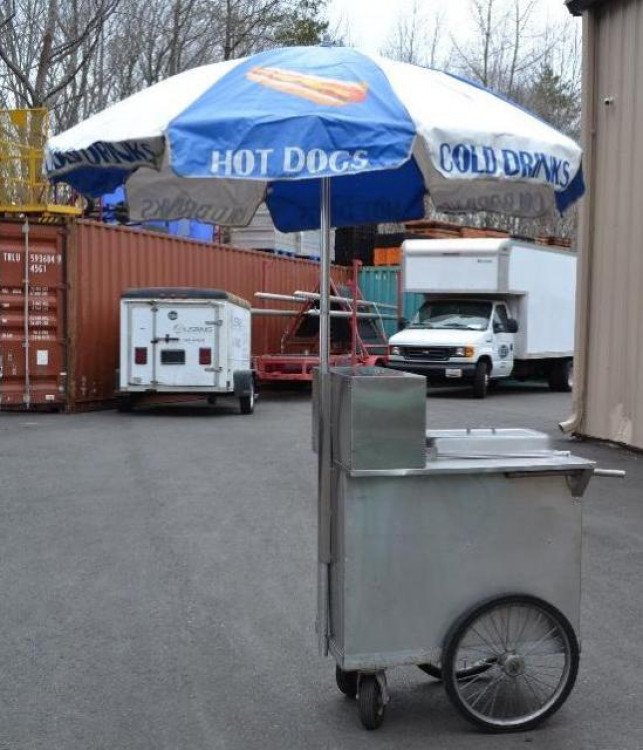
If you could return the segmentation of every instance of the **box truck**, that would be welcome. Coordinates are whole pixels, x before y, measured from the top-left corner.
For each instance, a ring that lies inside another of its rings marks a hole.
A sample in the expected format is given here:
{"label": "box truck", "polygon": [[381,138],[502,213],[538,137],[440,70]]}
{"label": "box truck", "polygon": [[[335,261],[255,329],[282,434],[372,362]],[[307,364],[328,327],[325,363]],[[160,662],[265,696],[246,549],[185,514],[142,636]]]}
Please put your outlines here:
{"label": "box truck", "polygon": [[251,362],[251,308],[248,302],[226,291],[214,289],[174,288],[144,288],[125,291],[120,300],[120,360],[118,402],[120,410],[130,410],[137,400],[148,394],[195,394],[206,397],[212,404],[218,396],[237,397],[241,414],[251,414],[254,409],[256,391]]}
{"label": "box truck", "polygon": [[425,375],[430,384],[471,384],[475,397],[484,398],[490,386],[509,377],[524,380],[531,378],[546,379],[553,390],[570,391],[573,383],[573,363],[576,263],[575,253],[567,249],[508,238],[408,240],[402,246],[403,291],[423,293],[424,301],[413,320],[389,339],[388,367]]}

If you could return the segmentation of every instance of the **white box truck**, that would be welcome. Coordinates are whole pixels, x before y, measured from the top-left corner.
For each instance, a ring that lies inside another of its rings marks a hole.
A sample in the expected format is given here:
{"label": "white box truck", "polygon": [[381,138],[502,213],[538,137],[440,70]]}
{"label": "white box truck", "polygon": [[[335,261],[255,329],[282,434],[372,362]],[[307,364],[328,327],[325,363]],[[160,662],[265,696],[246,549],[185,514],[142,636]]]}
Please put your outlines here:
{"label": "white box truck", "polygon": [[512,239],[483,238],[446,240],[407,240],[402,245],[403,289],[407,292],[421,292],[425,300],[415,317],[406,327],[390,338],[388,364],[392,368],[425,375],[430,384],[470,383],[476,397],[484,398],[491,384],[510,377],[518,379],[545,378],[553,390],[571,391],[573,375],[576,257],[572,250]]}
{"label": "white box truck", "polygon": [[248,302],[226,291],[214,289],[176,288],[142,288],[128,290],[122,294],[120,304],[120,359],[118,400],[119,410],[128,411],[144,394],[197,394],[207,397],[212,404],[218,396],[232,396],[238,398],[241,414],[253,413],[256,393],[254,375],[251,366],[251,308]]}

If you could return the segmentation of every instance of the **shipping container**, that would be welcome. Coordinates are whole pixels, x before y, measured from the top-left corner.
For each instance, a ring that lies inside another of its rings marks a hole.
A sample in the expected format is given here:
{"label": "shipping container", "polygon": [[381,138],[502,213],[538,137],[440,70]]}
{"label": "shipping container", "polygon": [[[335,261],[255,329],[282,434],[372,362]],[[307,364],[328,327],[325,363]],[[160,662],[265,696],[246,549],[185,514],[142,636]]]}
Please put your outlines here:
{"label": "shipping container", "polygon": [[[413,317],[425,300],[423,294],[407,293],[403,295],[403,305],[399,303],[401,289],[400,268],[396,267],[375,266],[371,267],[364,266],[359,271],[359,283],[362,295],[365,299],[388,305],[396,305],[401,316],[409,320]],[[384,319],[383,323],[386,334],[390,337],[399,330],[396,320]],[[389,310],[382,310],[382,312],[392,312]]]}
{"label": "shipping container", "polygon": [[57,227],[39,226],[35,232],[26,232],[27,226],[19,223],[0,224],[0,408],[7,406],[59,406],[65,402],[66,381],[65,346],[65,277],[63,233]]}
{"label": "shipping container", "polygon": [[[119,306],[120,294],[128,288],[154,286],[183,286],[223,288],[254,303],[256,290],[290,294],[296,289],[315,290],[319,279],[319,264],[311,261],[274,256],[265,253],[80,220],[61,227],[32,224],[27,238],[21,223],[0,222],[0,408],[47,406],[71,410],[99,408],[113,399],[118,362]],[[278,351],[285,318],[261,317],[253,319],[252,341],[254,355]],[[352,274],[349,268],[333,267],[333,277],[338,283],[347,282]],[[26,239],[29,244],[28,256],[24,253]]]}

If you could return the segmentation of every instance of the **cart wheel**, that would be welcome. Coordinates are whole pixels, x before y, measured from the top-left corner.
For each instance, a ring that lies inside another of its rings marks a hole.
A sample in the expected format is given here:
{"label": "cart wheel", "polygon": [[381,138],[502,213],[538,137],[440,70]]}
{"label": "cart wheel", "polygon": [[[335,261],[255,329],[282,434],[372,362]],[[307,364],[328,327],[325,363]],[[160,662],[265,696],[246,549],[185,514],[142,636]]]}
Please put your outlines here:
{"label": "cart wheel", "polygon": [[362,725],[369,730],[374,730],[380,727],[384,719],[385,709],[381,687],[375,675],[363,675],[360,679],[358,701],[359,715]]}
{"label": "cart wheel", "polygon": [[[442,665],[446,692],[453,703],[468,720],[487,731],[507,732],[531,729],[560,708],[572,689],[578,672],[579,648],[573,628],[563,614],[547,602],[528,595],[508,595],[482,603],[469,612],[454,625],[445,642]],[[458,676],[459,668],[472,662],[480,662],[482,657],[488,667],[476,675],[463,679]]]}
{"label": "cart wheel", "polygon": [[357,693],[358,672],[354,671],[344,671],[338,666],[336,666],[336,682],[339,689],[344,695],[351,698],[355,698]]}
{"label": "cart wheel", "polygon": [[250,394],[246,396],[239,397],[240,409],[241,414],[251,414],[254,412],[255,398],[255,392],[254,385],[251,381]]}
{"label": "cart wheel", "polygon": [[419,664],[418,668],[430,676],[437,680],[442,680],[442,670],[438,667],[430,663],[426,663],[424,664]]}

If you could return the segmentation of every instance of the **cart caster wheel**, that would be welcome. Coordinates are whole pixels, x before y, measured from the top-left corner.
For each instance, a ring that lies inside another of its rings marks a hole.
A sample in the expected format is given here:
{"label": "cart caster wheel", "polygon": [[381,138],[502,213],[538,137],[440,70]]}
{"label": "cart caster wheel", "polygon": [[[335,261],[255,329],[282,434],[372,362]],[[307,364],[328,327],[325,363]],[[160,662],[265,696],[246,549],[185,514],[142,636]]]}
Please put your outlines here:
{"label": "cart caster wheel", "polygon": [[[562,612],[543,600],[527,595],[507,595],[480,604],[457,621],[446,638],[442,661],[442,669],[446,692],[454,705],[469,721],[488,732],[509,732],[530,730],[558,710],[566,700],[576,680],[579,660],[579,647],[573,628]],[[483,657],[485,669],[465,679],[459,677],[460,668],[473,663],[472,670],[478,666]]]}
{"label": "cart caster wheel", "polygon": [[358,671],[344,671],[338,666],[336,666],[336,682],[339,689],[344,695],[350,698],[355,698],[357,694]]}
{"label": "cart caster wheel", "polygon": [[360,680],[358,700],[359,717],[363,726],[368,730],[374,730],[379,728],[383,721],[386,708],[384,702],[381,688],[376,675],[363,675]]}

